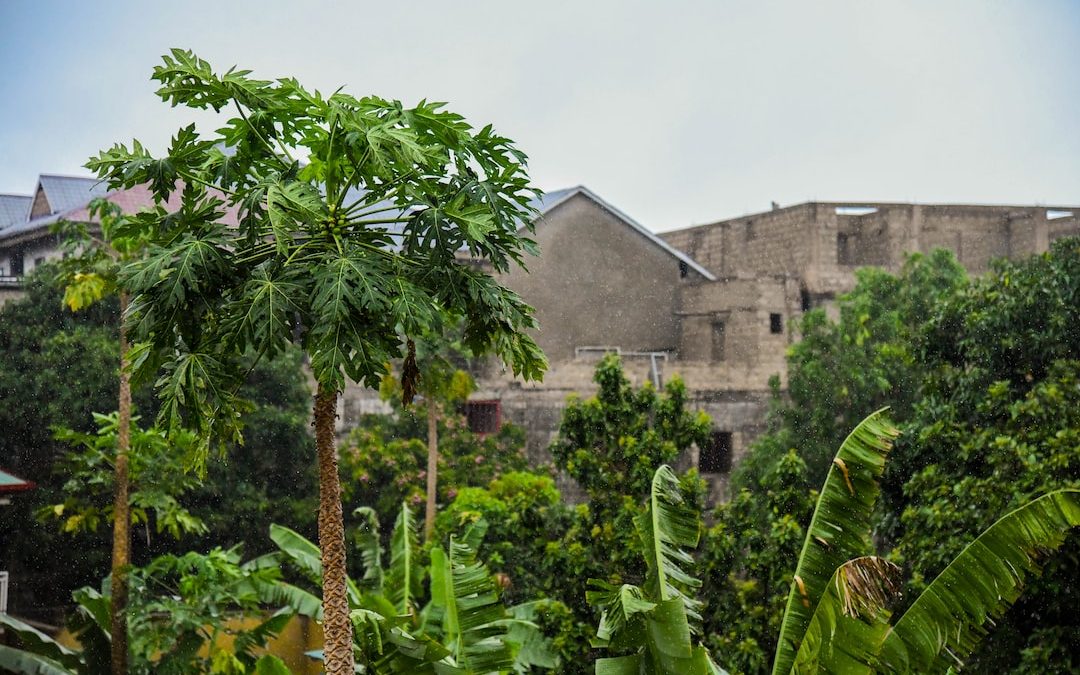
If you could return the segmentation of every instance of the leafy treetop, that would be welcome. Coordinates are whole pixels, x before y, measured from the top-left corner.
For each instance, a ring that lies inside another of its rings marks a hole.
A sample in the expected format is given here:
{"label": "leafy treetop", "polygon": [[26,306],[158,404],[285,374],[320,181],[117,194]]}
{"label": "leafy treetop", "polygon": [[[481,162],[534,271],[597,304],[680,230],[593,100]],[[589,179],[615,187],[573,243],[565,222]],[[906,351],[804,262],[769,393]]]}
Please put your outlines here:
{"label": "leafy treetop", "polygon": [[347,377],[376,387],[385,363],[401,353],[402,337],[438,329],[448,317],[463,321],[465,343],[476,353],[490,347],[521,376],[539,378],[547,363],[525,330],[536,325],[529,306],[478,268],[459,259],[461,253],[486,260],[495,271],[505,271],[537,247],[518,230],[531,228],[533,190],[529,186],[524,156],[489,126],[476,131],[441,104],[424,101],[409,109],[397,101],[306,90],[295,79],[257,80],[235,68],[220,74],[191,52],[175,49],[154,72],[160,98],[176,105],[237,111],[214,136],[203,138],[192,125],[179,130],[165,156],[157,159],[138,141],[103,151],[87,165],[114,189],[149,185],[158,205],[128,220],[132,228],[153,233],[146,256],[125,266],[120,279],[135,295],[128,319],[138,341],[133,358],[136,375],[148,375],[165,365],[158,387],[164,401],[162,416],[174,427],[182,422],[198,430],[205,446],[211,436],[238,437],[235,386],[240,374],[235,358],[249,348],[271,356],[296,338],[310,356],[313,373],[322,387],[340,391]]}

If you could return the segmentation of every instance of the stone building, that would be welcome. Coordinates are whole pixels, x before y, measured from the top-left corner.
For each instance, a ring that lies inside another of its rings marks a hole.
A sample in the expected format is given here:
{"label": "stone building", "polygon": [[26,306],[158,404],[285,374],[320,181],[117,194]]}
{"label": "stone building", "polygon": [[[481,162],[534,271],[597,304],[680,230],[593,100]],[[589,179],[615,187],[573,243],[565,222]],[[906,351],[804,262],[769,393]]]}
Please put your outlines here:
{"label": "stone building", "polygon": [[[775,374],[786,385],[786,348],[798,338],[795,329],[802,313],[816,306],[829,307],[837,295],[853,289],[855,268],[870,265],[897,271],[907,253],[948,247],[971,273],[984,272],[993,258],[1016,258],[1044,251],[1059,237],[1080,234],[1080,207],[952,205],[811,202],[691,227],[657,235],[583,186],[548,193],[537,202],[536,235],[543,256],[529,260],[529,272],[515,269],[500,279],[534,307],[541,326],[534,335],[552,363],[543,383],[526,383],[490,362],[477,366],[478,389],[465,409],[471,425],[483,432],[509,419],[527,428],[530,459],[545,462],[569,394],[592,394],[595,362],[606,352],[618,351],[633,382],[660,385],[677,374],[686,382],[693,405],[709,413],[715,426],[710,442],[681,459],[684,466],[697,466],[711,478],[714,499],[723,498],[727,473],[763,428],[769,398],[768,379]],[[86,203],[104,193],[93,179],[41,175],[32,195],[0,195],[0,299],[18,293],[22,275],[61,253],[47,226],[58,219],[86,220]],[[344,431],[362,414],[384,409],[372,391],[353,386],[341,400],[340,423]],[[145,188],[109,193],[107,197],[131,213],[153,203]]]}
{"label": "stone building", "polygon": [[583,186],[548,194],[540,204],[536,232],[543,258],[530,264],[530,274],[514,270],[502,280],[535,307],[541,325],[536,336],[552,364],[543,383],[524,383],[501,371],[483,373],[476,405],[496,408],[479,419],[505,417],[525,426],[529,433],[529,453],[536,462],[546,458],[545,450],[556,433],[567,394],[593,392],[592,369],[600,353],[619,351],[634,381],[659,383],[677,373],[687,384],[693,405],[709,413],[715,426],[711,442],[682,459],[683,466],[696,465],[711,479],[714,499],[723,499],[728,471],[763,430],[769,397],[768,379],[775,374],[786,387],[786,348],[799,337],[795,331],[802,313],[816,306],[830,307],[837,296],[854,288],[856,268],[871,265],[897,271],[908,253],[950,248],[971,273],[985,272],[993,258],[1017,258],[1045,251],[1056,238],[1080,234],[1080,207],[928,205],[895,203],[806,203],[655,235]]}

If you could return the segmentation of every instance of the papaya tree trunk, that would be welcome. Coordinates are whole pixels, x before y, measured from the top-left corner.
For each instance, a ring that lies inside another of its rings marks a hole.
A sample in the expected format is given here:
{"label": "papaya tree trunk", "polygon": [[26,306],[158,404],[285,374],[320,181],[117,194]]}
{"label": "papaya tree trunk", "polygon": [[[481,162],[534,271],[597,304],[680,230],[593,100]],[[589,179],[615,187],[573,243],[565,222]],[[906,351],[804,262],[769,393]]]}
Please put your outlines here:
{"label": "papaya tree trunk", "polygon": [[346,554],[340,481],[334,435],[338,392],[327,388],[320,383],[317,390],[314,408],[314,421],[319,473],[320,495],[318,527],[323,576],[324,644],[324,663],[327,675],[354,675],[354,670],[352,625],[349,616],[350,611],[347,592]]}
{"label": "papaya tree trunk", "polygon": [[427,444],[426,505],[424,531],[425,540],[430,541],[433,534],[436,511],[436,500],[438,449],[437,429],[438,415],[437,403],[429,397],[427,408],[428,435]]}
{"label": "papaya tree trunk", "polygon": [[121,317],[119,331],[120,367],[119,384],[117,450],[114,471],[114,519],[111,567],[111,600],[112,604],[111,625],[111,666],[113,675],[127,675],[128,645],[127,635],[128,569],[130,561],[130,524],[128,458],[130,443],[131,407],[131,393],[129,376],[127,371],[128,345],[123,319],[128,305],[128,294],[122,291],[119,295]]}

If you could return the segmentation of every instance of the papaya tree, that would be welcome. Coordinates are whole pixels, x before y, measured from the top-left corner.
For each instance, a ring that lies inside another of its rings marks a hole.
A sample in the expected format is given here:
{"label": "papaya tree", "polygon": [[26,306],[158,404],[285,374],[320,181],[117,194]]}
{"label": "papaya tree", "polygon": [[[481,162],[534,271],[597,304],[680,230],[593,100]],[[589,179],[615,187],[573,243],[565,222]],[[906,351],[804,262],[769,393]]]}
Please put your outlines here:
{"label": "papaya tree", "polygon": [[[352,634],[346,584],[346,553],[335,440],[336,402],[348,379],[376,388],[388,360],[416,361],[409,337],[439,331],[448,321],[462,321],[465,342],[475,353],[491,349],[523,378],[539,378],[546,365],[541,351],[525,331],[535,325],[531,307],[461,255],[484,261],[494,272],[505,272],[537,247],[519,231],[533,216],[524,155],[489,126],[476,130],[441,104],[422,101],[414,107],[376,97],[357,98],[339,90],[328,96],[305,88],[294,79],[258,80],[235,68],[221,74],[191,52],[174,49],[153,72],[162,100],[196,109],[236,112],[216,133],[204,137],[191,125],[178,131],[164,157],[155,157],[138,141],[103,151],[86,165],[114,189],[148,185],[157,204],[134,218],[136,225],[152,233],[147,255],[126,265],[121,279],[134,295],[125,320],[139,345],[132,350],[135,376],[157,378],[163,424],[194,429],[200,442],[195,466],[202,466],[212,446],[241,438],[237,389],[244,375],[239,356],[249,349],[270,358],[295,340],[308,356],[317,387],[313,409],[320,491],[319,522],[327,672],[337,675],[353,672]],[[415,369],[409,369],[402,387],[415,387]]]}
{"label": "papaya tree", "polygon": [[[99,223],[95,233],[85,222],[60,221],[54,229],[61,237],[65,257],[58,265],[57,279],[64,287],[64,303],[73,311],[78,311],[114,295],[118,297],[122,316],[130,303],[130,294],[119,282],[119,270],[124,263],[137,259],[144,251],[148,237],[127,221],[119,206],[104,199],[94,199],[89,206],[89,217]],[[127,569],[130,564],[130,540],[131,516],[129,502],[129,454],[131,443],[132,400],[129,367],[129,336],[122,320],[119,329],[119,377],[113,487],[111,576],[112,580],[111,633],[116,636],[111,645],[113,675],[122,675],[128,672],[127,661],[128,655],[126,610],[128,594]]]}

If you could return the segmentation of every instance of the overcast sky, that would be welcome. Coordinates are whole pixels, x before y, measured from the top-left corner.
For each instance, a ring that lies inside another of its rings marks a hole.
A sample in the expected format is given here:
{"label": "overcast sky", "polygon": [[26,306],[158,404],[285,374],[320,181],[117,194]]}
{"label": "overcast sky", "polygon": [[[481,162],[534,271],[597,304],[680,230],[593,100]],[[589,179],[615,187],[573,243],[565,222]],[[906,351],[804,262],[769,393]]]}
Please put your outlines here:
{"label": "overcast sky", "polygon": [[159,149],[192,112],[169,108],[154,96],[149,74],[163,52],[174,46],[190,48],[222,70],[237,63],[263,77],[294,76],[310,87],[417,101],[421,98],[447,101],[476,126],[491,122],[529,154],[532,178],[544,190],[583,184],[657,232],[813,199],[988,203],[1080,204],[1080,1],[946,2],[695,2],[468,2],[279,2],[267,1],[79,2],[0,0],[0,192],[30,193],[39,173],[87,174],[81,166],[92,152],[135,137]]}

